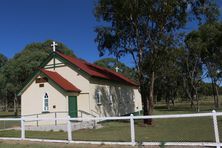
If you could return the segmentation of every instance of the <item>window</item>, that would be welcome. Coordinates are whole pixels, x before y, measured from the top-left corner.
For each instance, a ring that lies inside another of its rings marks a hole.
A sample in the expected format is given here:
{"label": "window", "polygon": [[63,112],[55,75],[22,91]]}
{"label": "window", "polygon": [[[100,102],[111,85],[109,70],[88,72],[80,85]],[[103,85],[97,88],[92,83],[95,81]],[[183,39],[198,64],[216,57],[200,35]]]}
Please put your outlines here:
{"label": "window", "polygon": [[45,93],[43,99],[43,111],[45,112],[49,111],[49,102],[48,95],[49,94]]}
{"label": "window", "polygon": [[42,78],[36,78],[36,83],[43,83],[48,82],[48,78],[44,77]]}
{"label": "window", "polygon": [[108,98],[109,96],[108,100],[109,98],[109,103],[112,104],[113,102],[113,94],[111,92],[111,87],[109,87],[108,90]]}
{"label": "window", "polygon": [[97,105],[101,105],[101,96],[102,94],[100,90],[99,89],[96,93],[96,101]]}
{"label": "window", "polygon": [[39,84],[39,87],[44,87],[44,84]]}
{"label": "window", "polygon": [[113,95],[111,93],[109,97],[110,104],[114,103],[113,102]]}

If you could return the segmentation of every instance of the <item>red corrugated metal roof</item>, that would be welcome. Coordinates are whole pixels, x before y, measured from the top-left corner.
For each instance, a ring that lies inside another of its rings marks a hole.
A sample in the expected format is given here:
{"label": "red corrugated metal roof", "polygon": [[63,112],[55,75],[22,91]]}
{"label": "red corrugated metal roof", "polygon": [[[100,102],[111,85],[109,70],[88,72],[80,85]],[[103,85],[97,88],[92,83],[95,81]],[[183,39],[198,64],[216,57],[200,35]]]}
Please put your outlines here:
{"label": "red corrugated metal roof", "polygon": [[138,84],[137,84],[131,80],[127,78],[121,74],[109,69],[101,67],[97,65],[88,63],[88,62],[81,60],[67,55],[61,54],[63,53],[55,52],[59,55],[70,62],[75,65],[82,70],[88,74],[93,77],[101,78],[109,80],[111,80],[127,84],[129,85],[138,86]]}
{"label": "red corrugated metal roof", "polygon": [[67,80],[61,76],[61,75],[56,72],[50,71],[44,69],[40,69],[40,71],[44,73],[46,75],[57,84],[63,89],[67,91],[74,92],[80,92],[81,90],[79,89]]}

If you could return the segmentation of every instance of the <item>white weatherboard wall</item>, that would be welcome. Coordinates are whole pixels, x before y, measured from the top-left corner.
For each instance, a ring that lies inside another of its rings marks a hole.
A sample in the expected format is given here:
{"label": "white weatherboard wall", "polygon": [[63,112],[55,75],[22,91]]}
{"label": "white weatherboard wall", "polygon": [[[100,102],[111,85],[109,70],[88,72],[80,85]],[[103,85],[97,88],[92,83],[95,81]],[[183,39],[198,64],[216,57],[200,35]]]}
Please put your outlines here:
{"label": "white weatherboard wall", "polygon": [[134,97],[135,107],[135,112],[138,112],[142,110],[142,104],[141,95],[138,89],[139,88],[135,88],[133,89],[134,93]]}
{"label": "white weatherboard wall", "polygon": [[[57,118],[67,117],[68,113],[68,97],[69,96],[77,95],[78,111],[78,117],[118,116],[128,114],[142,110],[142,106],[140,93],[136,87],[126,85],[115,82],[110,81],[96,78],[92,78],[87,75],[79,69],[74,67],[70,67],[61,62],[60,60],[56,59],[55,60],[56,65],[59,65],[59,67],[53,67],[54,60],[53,59],[45,66],[46,70],[54,71],[58,73],[82,91],[79,95],[72,93],[67,93],[62,90],[53,82],[49,78],[49,82],[44,83],[44,87],[39,87],[40,82],[36,84],[34,80],[31,84],[25,91],[22,95],[22,115],[41,114],[43,110],[43,97],[46,92],[49,96],[49,112],[67,112],[67,113],[58,113]],[[101,100],[102,104],[98,105],[96,102],[95,95],[98,89],[102,92]],[[55,114],[48,113],[40,115],[39,118],[54,118]],[[41,125],[48,121],[39,121],[38,124]],[[50,121],[50,124],[55,124],[55,121]],[[36,124],[36,122],[30,122],[29,124]],[[110,95],[112,95],[112,101],[110,101]],[[56,108],[52,108],[55,104]],[[29,116],[32,117],[37,117],[35,116]]]}
{"label": "white weatherboard wall", "polygon": [[[118,116],[127,114],[135,112],[142,110],[141,96],[137,88],[105,80],[97,79],[93,79],[83,73],[77,68],[71,68],[65,65],[61,67],[56,67],[55,70],[52,68],[46,70],[50,70],[55,71],[58,73],[81,90],[81,92],[77,98],[78,108],[78,117],[99,116]],[[95,99],[95,97],[96,89],[101,88],[103,93],[102,94],[102,103],[101,105],[97,105]],[[109,103],[109,97],[110,93],[113,94],[113,103]],[[59,61],[61,60],[55,59],[56,64],[60,63],[61,64],[63,62]],[[53,63],[53,59],[47,64],[48,65],[54,64]],[[109,88],[111,88],[109,94]]]}
{"label": "white weatherboard wall", "polygon": [[[90,84],[90,88],[91,96],[92,98],[90,102],[91,110],[95,113],[97,113],[97,116],[117,116],[129,114],[135,112],[142,110],[142,106],[140,94],[138,90],[139,89],[134,88],[134,87],[108,81],[98,80],[93,80],[91,86]],[[101,105],[98,105],[96,102],[95,96],[98,89],[101,93],[102,91],[101,100]],[[110,95],[112,95],[112,102],[110,99]]]}
{"label": "white weatherboard wall", "polygon": [[[42,117],[47,117],[45,118],[52,117],[52,116],[53,115],[41,113],[43,112],[43,98],[46,92],[48,94],[49,98],[49,111],[52,112],[68,111],[68,103],[66,97],[57,89],[55,89],[56,84],[52,84],[54,83],[49,80],[49,83],[43,83],[44,85],[44,87],[39,87],[39,84],[41,83],[37,83],[36,84],[35,79],[31,84],[24,92],[21,97],[22,98],[21,101],[22,108],[21,109],[21,115],[24,116],[34,114],[42,114],[41,116]],[[36,122],[34,123],[30,122],[30,124],[36,124]],[[52,108],[55,104],[56,108]],[[44,124],[43,121],[42,124]],[[34,116],[29,116],[32,117]]]}
{"label": "white weatherboard wall", "polygon": [[[67,66],[63,66],[65,67],[59,67],[55,68],[55,71],[60,74],[60,75],[66,79],[74,85],[81,90],[81,93],[85,93],[89,92],[89,81],[83,76],[79,73]],[[52,70],[51,68],[50,70]]]}
{"label": "white weatherboard wall", "polygon": [[77,98],[78,104],[78,117],[91,117],[94,115],[91,113],[90,102],[90,94],[88,93],[79,93],[81,94],[77,97],[78,99]]}
{"label": "white weatherboard wall", "polygon": [[[55,71],[74,85],[79,89],[81,90],[81,93],[77,96],[78,112],[78,116],[80,117],[91,116],[90,109],[90,86],[89,77],[88,77],[82,73],[76,68],[71,68],[68,66],[65,65],[61,67],[56,67],[55,70],[52,68],[46,70],[48,70]],[[63,63],[57,59],[56,58],[55,63]],[[52,60],[48,63],[51,64],[53,63],[53,60]]]}

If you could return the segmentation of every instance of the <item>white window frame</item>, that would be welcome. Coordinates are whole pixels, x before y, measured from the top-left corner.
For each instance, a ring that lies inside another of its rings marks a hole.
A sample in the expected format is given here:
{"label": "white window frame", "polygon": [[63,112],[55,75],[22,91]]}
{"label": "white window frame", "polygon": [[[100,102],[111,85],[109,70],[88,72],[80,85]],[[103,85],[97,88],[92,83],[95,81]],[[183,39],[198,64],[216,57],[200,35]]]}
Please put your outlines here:
{"label": "white window frame", "polygon": [[[43,112],[49,112],[49,97],[48,93],[44,93],[43,100]],[[46,99],[47,101],[47,107],[46,104]],[[47,94],[47,99],[46,97]]]}
{"label": "white window frame", "polygon": [[102,104],[101,101],[101,96],[102,94],[100,90],[97,90],[96,93],[95,100],[96,98],[96,103],[97,105],[101,105]]}
{"label": "white window frame", "polygon": [[108,100],[109,98],[109,102],[112,106],[113,102],[113,96],[111,92],[111,87],[109,87],[108,90],[108,95],[109,97]]}

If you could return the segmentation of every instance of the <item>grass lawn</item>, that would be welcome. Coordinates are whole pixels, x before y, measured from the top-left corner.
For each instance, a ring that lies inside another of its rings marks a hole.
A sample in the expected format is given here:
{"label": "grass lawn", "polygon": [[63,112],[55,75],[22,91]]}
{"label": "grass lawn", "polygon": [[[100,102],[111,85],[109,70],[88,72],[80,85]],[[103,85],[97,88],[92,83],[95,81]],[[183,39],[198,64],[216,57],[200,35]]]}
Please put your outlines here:
{"label": "grass lawn", "polygon": [[[214,142],[214,134],[212,124],[212,119],[208,117],[209,118],[203,117],[198,118],[174,119],[162,119],[154,120],[154,125],[150,126],[144,126],[140,120],[135,123],[136,141],[140,142],[143,141],[159,141],[163,142],[168,141],[178,141],[182,142],[189,141],[197,141]],[[73,140],[84,140],[107,141],[130,141],[130,129],[129,122],[119,122],[113,121],[111,122],[107,122],[103,123],[104,128],[96,129],[89,129],[74,131],[73,134]],[[26,131],[26,137],[31,138],[55,139],[63,140],[67,139],[67,132],[42,132]],[[9,131],[0,131],[0,137],[20,137],[20,131],[11,130]],[[222,117],[218,120],[219,130],[222,137]]]}
{"label": "grass lawn", "polygon": [[[153,126],[143,126],[142,121],[137,120],[135,123],[136,141],[140,142],[143,141],[160,141],[158,142],[175,141],[183,142],[190,141],[198,141],[213,142],[214,140],[213,122],[211,117],[200,117],[196,118],[192,118],[170,119],[155,119]],[[123,122],[112,121],[102,123],[103,128],[97,129],[85,129],[72,132],[74,140],[83,140],[106,141],[130,141],[130,126],[129,121]],[[163,104],[157,104],[155,109],[154,114],[172,114],[195,113],[190,108],[189,103],[177,103],[171,110],[167,110],[166,106]],[[67,139],[67,132],[46,132],[26,131],[26,137],[31,138],[52,139],[63,140]],[[211,100],[206,99],[200,103],[200,108],[201,112],[208,112],[212,111],[213,104]],[[0,131],[0,137],[20,137],[20,131],[12,130],[7,131]],[[218,122],[220,137],[222,137],[222,116],[218,118]],[[12,127],[21,123],[10,123]],[[222,109],[217,110],[222,112]],[[1,122],[0,127],[1,129]]]}
{"label": "grass lawn", "polygon": [[16,127],[20,126],[20,121],[0,121],[0,130],[3,129]]}
{"label": "grass lawn", "polygon": [[[56,143],[45,143],[47,142],[42,143],[38,142],[22,141],[0,141],[0,148],[47,148],[45,147],[50,148],[81,148],[119,148],[120,146],[118,145],[103,145],[105,144],[98,145],[82,144],[72,144]],[[121,147],[122,148],[128,148],[132,146],[125,146],[121,145]],[[154,147],[148,147],[151,148],[158,148],[155,146],[156,147],[152,146]]]}
{"label": "grass lawn", "polygon": [[15,117],[15,116],[14,112],[0,112],[0,118],[9,117]]}

